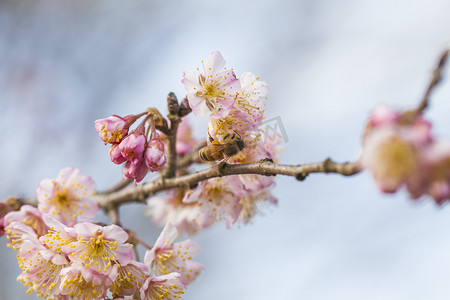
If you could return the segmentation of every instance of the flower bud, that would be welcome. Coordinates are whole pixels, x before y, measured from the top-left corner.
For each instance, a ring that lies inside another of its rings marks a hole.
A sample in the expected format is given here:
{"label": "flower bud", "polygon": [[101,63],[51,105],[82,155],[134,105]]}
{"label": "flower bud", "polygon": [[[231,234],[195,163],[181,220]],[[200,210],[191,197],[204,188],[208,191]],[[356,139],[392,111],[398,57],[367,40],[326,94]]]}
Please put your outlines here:
{"label": "flower bud", "polygon": [[166,164],[167,160],[164,150],[164,145],[161,141],[157,133],[148,143],[144,155],[145,159],[145,163],[148,168],[151,172],[159,171]]}
{"label": "flower bud", "polygon": [[137,130],[128,136],[119,144],[119,148],[122,155],[125,159],[135,164],[141,159],[144,151],[145,147],[146,138],[143,131],[143,127],[139,127]]}
{"label": "flower bud", "polygon": [[125,178],[130,179],[130,178],[134,178],[135,182],[135,184],[138,183],[143,180],[146,175],[148,172],[148,170],[144,162],[144,159],[140,159],[142,160],[138,160],[135,164],[130,161],[127,162],[123,170],[123,174]]}
{"label": "flower bud", "polygon": [[120,150],[119,144],[113,144],[109,152],[110,158],[113,163],[117,164],[121,164],[126,161],[126,160],[125,156],[124,158]]}

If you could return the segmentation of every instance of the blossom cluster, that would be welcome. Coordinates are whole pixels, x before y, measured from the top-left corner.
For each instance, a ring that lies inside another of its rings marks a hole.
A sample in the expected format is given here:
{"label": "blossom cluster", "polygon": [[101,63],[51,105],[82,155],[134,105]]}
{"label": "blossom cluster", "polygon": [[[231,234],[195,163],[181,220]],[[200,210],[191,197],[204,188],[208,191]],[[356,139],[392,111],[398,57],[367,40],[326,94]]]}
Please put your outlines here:
{"label": "blossom cluster", "polygon": [[429,195],[433,197],[436,203],[440,205],[450,199],[450,142],[437,139],[432,135],[431,123],[415,112],[400,112],[382,105],[376,108],[370,116],[366,132],[364,136],[362,162],[363,166],[371,171],[380,189],[387,194],[395,192],[404,185],[413,199],[417,199],[423,195]]}
{"label": "blossom cluster", "polygon": [[[107,144],[112,144],[109,152],[111,161],[116,164],[126,163],[123,172],[123,176],[128,179],[133,177],[136,183],[141,182],[149,171],[153,172],[161,170],[167,161],[164,145],[160,137],[155,128],[155,119],[160,117],[156,114],[151,109],[148,112],[137,115],[130,115],[123,117],[113,115],[108,118],[95,120],[95,128],[102,140]],[[146,117],[133,131],[129,132],[131,125],[142,116]],[[150,130],[146,130],[145,125],[150,117],[151,123]]]}
{"label": "blossom cluster", "polygon": [[[81,195],[91,195],[95,187],[92,180],[77,169],[64,168],[56,180],[43,180],[37,191],[39,203],[38,208],[24,204],[19,211],[13,211],[6,214],[3,221],[9,247],[17,251],[17,259],[22,272],[18,278],[28,288],[28,292],[36,292],[38,296],[47,299],[139,299],[144,300],[181,299],[185,289],[203,270],[203,266],[190,260],[200,250],[199,246],[189,240],[178,243],[173,243],[179,234],[173,224],[167,224],[152,249],[145,253],[145,263],[141,263],[133,259],[133,245],[128,243],[129,235],[125,230],[116,225],[103,226],[75,218],[80,212],[81,207],[85,213],[98,210],[95,202],[88,197],[82,198]],[[91,218],[96,214],[89,214]]]}
{"label": "blossom cluster", "polygon": [[[234,164],[256,162],[263,159],[277,160],[277,155],[280,150],[280,139],[277,135],[270,138],[263,136],[263,129],[261,124],[264,119],[264,101],[268,92],[268,85],[250,72],[244,72],[239,79],[232,69],[225,69],[225,61],[221,54],[216,51],[203,64],[203,68],[197,72],[184,72],[182,82],[187,90],[187,98],[195,116],[200,117],[208,114],[207,142],[210,150],[216,153],[227,147],[236,146],[237,140],[244,146],[230,156],[220,154],[218,159],[219,163],[228,162]],[[172,222],[181,232],[192,234],[221,220],[225,220],[228,226],[234,223],[248,223],[260,210],[261,205],[275,205],[277,201],[270,192],[274,184],[273,178],[260,175],[233,175],[203,181],[195,188],[190,190],[184,186],[148,200],[148,213],[156,224],[162,226],[168,222]]]}

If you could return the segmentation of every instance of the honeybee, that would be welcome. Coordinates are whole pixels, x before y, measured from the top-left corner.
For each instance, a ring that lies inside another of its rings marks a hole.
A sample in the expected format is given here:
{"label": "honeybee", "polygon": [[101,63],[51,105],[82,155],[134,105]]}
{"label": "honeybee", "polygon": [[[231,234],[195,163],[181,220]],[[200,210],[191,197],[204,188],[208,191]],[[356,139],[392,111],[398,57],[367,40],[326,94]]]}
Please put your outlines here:
{"label": "honeybee", "polygon": [[236,133],[231,135],[231,138],[228,133],[224,138],[224,140],[230,140],[228,142],[221,144],[210,136],[211,145],[206,146],[199,150],[199,156],[201,160],[206,161],[220,161],[220,163],[227,161],[231,157],[235,155],[241,151],[245,146],[244,141]]}

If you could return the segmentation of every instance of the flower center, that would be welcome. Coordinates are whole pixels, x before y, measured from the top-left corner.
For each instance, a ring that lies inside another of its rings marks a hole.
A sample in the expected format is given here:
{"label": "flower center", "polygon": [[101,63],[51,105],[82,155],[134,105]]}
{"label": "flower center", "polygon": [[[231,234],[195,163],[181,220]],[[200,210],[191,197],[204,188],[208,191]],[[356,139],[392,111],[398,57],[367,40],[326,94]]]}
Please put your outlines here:
{"label": "flower center", "polygon": [[398,179],[403,178],[413,173],[417,168],[417,157],[416,152],[412,145],[409,143],[396,138],[394,139],[390,139],[380,146],[380,153],[379,151],[380,160],[384,162],[383,165],[378,167],[379,168],[385,170],[380,172]]}

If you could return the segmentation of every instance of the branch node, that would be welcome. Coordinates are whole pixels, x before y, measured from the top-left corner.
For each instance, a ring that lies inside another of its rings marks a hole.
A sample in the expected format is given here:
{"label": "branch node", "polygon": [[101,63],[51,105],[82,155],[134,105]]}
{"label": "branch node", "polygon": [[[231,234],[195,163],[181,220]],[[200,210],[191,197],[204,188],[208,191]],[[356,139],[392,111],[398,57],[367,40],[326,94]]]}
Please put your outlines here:
{"label": "branch node", "polygon": [[323,162],[324,172],[327,173],[331,172],[333,167],[336,164],[330,159],[332,158],[328,158]]}
{"label": "branch node", "polygon": [[296,180],[301,181],[303,181],[307,178],[308,174],[305,174],[301,172],[301,173],[296,174],[295,176]]}

